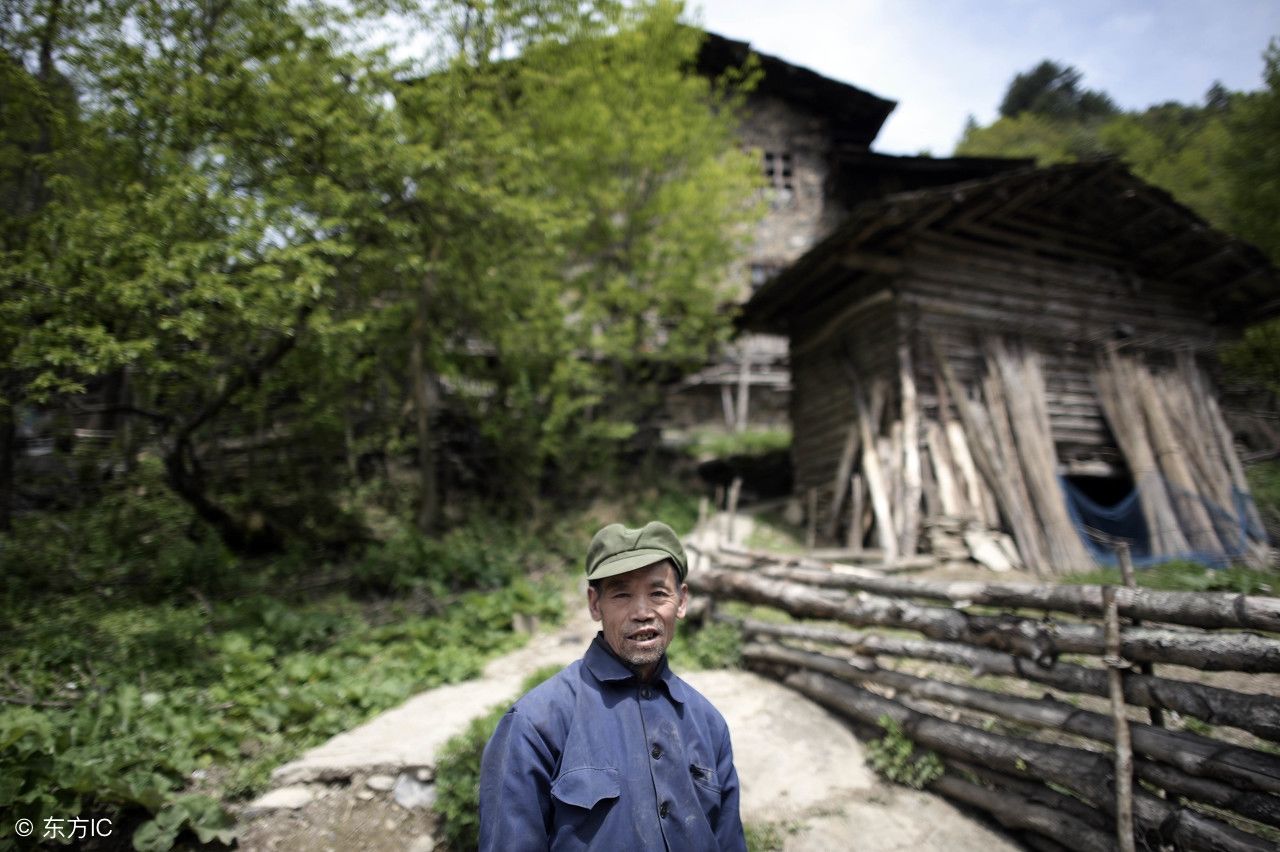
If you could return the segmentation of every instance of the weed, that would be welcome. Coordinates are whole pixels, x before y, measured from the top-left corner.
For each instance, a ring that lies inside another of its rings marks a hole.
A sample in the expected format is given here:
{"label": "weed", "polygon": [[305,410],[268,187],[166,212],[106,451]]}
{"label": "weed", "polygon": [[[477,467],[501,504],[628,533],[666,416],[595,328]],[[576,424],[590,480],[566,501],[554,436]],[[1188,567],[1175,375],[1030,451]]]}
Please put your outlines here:
{"label": "weed", "polygon": [[907,737],[898,723],[885,714],[877,720],[885,732],[885,737],[867,743],[866,754],[868,764],[877,772],[890,781],[917,789],[921,789],[943,775],[943,766],[939,757],[931,751],[918,750],[913,742]]}

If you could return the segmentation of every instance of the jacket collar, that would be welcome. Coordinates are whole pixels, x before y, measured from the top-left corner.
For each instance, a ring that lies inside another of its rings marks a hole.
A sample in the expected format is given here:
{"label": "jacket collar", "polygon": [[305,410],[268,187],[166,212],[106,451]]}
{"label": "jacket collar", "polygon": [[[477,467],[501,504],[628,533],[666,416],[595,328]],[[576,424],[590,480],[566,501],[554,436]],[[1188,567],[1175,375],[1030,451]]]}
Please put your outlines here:
{"label": "jacket collar", "polygon": [[[602,683],[621,685],[628,682],[638,683],[636,675],[629,666],[613,653],[605,641],[602,632],[598,632],[583,658],[584,663],[594,677]],[[651,683],[661,683],[670,697],[678,703],[683,704],[688,700],[684,683],[670,670],[665,653],[658,663]]]}

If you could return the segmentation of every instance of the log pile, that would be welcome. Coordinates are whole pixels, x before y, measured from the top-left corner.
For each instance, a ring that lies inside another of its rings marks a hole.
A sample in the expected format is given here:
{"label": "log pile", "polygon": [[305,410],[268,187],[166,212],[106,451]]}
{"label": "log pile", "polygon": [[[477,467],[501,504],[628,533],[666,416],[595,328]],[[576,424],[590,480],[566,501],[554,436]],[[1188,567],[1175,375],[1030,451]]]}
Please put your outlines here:
{"label": "log pile", "polygon": [[[689,576],[694,589],[716,601],[734,600],[777,608],[799,620],[784,624],[732,617],[717,605],[713,617],[736,625],[744,636],[743,659],[748,668],[779,679],[866,730],[892,718],[919,747],[939,754],[947,771],[928,786],[937,793],[985,810],[1037,848],[1047,839],[1069,848],[1120,850],[1125,836],[1139,848],[1271,850],[1280,830],[1280,663],[1280,599],[1272,597],[1018,583],[929,582],[752,551],[748,558],[739,550],[730,569],[713,552],[710,567]],[[1253,692],[1136,670],[1136,661],[1266,674]],[[1173,730],[1128,709],[1126,705],[1167,711],[1206,723]],[[1211,726],[1236,728],[1225,740]],[[1058,659],[1066,653],[1088,658],[1069,662]]]}
{"label": "log pile", "polygon": [[[1112,349],[1100,360],[1094,377],[1103,411],[1128,460],[1139,493],[1154,555],[1171,555],[1195,551],[1210,558],[1265,551],[1267,541],[1229,432],[1203,374],[1190,357],[1183,354],[1171,368],[1158,372],[1134,358],[1122,356]],[[1245,523],[1242,529],[1239,516],[1243,512]]]}
{"label": "log pile", "polygon": [[[1016,337],[990,339],[981,347],[977,375],[962,377],[936,340],[925,346],[924,358],[903,342],[896,349],[897,376],[861,371],[852,356],[842,356],[849,403],[845,414],[825,413],[823,423],[839,423],[839,456],[832,447],[830,474],[823,474],[813,524],[829,541],[882,550],[890,561],[925,549],[943,561],[974,560],[997,570],[1027,568],[1042,576],[1092,569],[1095,564],[1068,509],[1060,478],[1062,471],[1050,404],[1062,406],[1063,392],[1049,390],[1042,355]],[[1242,554],[1264,559],[1265,535],[1227,429],[1204,374],[1189,354],[1158,370],[1112,349],[1100,359],[1092,377],[1094,392],[1074,389],[1071,397],[1095,400],[1118,445],[1137,488],[1155,556],[1198,553],[1213,559]]]}

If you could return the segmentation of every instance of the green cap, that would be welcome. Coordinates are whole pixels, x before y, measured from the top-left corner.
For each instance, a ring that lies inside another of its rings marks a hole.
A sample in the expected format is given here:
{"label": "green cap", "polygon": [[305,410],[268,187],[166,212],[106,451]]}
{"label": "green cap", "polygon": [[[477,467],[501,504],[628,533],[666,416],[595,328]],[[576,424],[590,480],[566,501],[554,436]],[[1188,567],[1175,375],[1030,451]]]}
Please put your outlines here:
{"label": "green cap", "polygon": [[586,573],[589,581],[613,576],[649,566],[669,558],[675,566],[679,582],[683,582],[687,572],[686,555],[679,538],[669,526],[659,521],[652,521],[638,529],[629,529],[618,523],[608,525],[595,534],[589,548],[586,561]]}

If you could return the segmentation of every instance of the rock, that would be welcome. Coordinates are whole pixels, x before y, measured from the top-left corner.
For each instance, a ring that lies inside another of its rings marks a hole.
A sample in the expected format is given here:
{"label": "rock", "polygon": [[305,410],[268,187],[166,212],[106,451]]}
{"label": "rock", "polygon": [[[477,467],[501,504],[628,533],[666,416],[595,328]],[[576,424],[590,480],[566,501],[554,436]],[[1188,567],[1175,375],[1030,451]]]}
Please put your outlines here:
{"label": "rock", "polygon": [[414,839],[407,848],[407,852],[433,852],[436,846],[436,841],[434,837],[430,835],[423,835]]}
{"label": "rock", "polygon": [[424,783],[432,781],[434,777],[434,772],[432,768],[428,767],[421,767],[415,770],[414,775],[417,780]]}
{"label": "rock", "polygon": [[437,792],[434,784],[430,784],[419,781],[410,774],[406,773],[400,775],[395,784],[393,795],[396,802],[405,809],[411,809],[429,807],[433,806],[437,798]]}
{"label": "rock", "polygon": [[246,815],[255,815],[269,811],[282,809],[297,810],[310,803],[315,797],[314,793],[308,786],[299,785],[280,788],[270,791],[252,802],[246,809]]}
{"label": "rock", "polygon": [[386,792],[391,790],[395,784],[395,779],[391,776],[383,774],[376,774],[366,778],[365,785],[370,789],[379,792]]}
{"label": "rock", "polygon": [[367,790],[361,790],[356,793],[357,798],[363,801],[369,801],[376,797],[372,791],[365,789]]}

